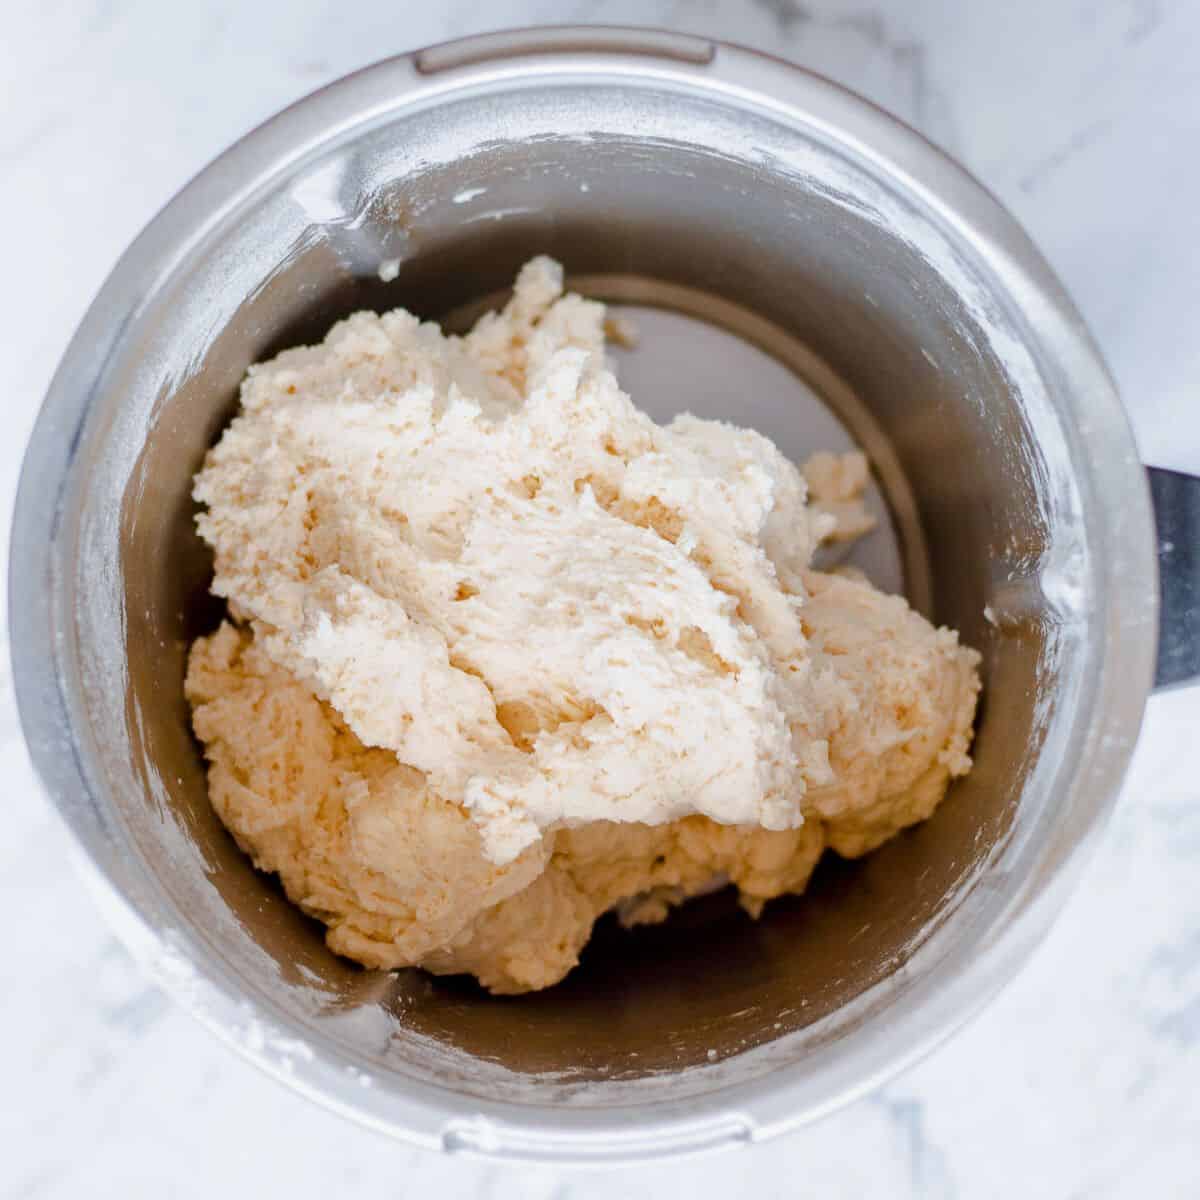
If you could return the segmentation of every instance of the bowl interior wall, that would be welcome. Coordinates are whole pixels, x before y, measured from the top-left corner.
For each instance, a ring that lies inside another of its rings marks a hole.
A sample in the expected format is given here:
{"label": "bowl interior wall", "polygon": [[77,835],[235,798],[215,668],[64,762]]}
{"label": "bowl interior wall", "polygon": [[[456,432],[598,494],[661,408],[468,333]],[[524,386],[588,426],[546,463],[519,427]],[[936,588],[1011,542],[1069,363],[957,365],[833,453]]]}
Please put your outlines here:
{"label": "bowl interior wall", "polygon": [[[254,995],[291,1021],[322,1032],[378,1071],[431,1076],[467,1092],[529,1097],[529,1075],[596,1083],[586,1103],[613,1103],[622,1084],[727,1058],[764,1043],[787,1040],[790,1058],[847,1030],[836,1014],[894,973],[953,906],[1012,824],[1055,709],[1044,701],[1058,671],[1036,568],[1052,547],[1054,485],[1042,461],[1037,417],[989,327],[1008,321],[964,296],[964,279],[982,296],[987,290],[960,246],[842,151],[767,120],[739,119],[722,139],[722,115],[696,100],[615,94],[568,86],[502,97],[387,121],[312,158],[213,229],[154,298],[147,343],[111,369],[101,402],[140,405],[144,434],[133,453],[98,434],[84,510],[114,508],[124,626],[88,600],[100,584],[81,569],[76,585],[93,655],[129,657],[126,702],[91,717],[123,816],[166,891]],[[320,339],[334,320],[357,309],[405,306],[432,318],[508,284],[521,263],[536,252],[557,256],[573,274],[631,276],[683,286],[743,306],[809,349],[869,412],[896,456],[915,501],[929,556],[932,615],[984,652],[986,685],[972,771],[931,820],[858,863],[827,859],[805,897],[776,902],[754,923],[722,893],[687,906],[663,926],[625,934],[603,921],[578,970],[546,994],[495,1000],[465,981],[362,971],[325,950],[319,927],[287,903],[275,881],[255,872],[212,813],[181,687],[188,642],[217,623],[221,610],[205,592],[211,564],[194,531],[189,479],[236,406],[238,380],[251,363],[289,345]],[[703,120],[719,153],[689,141],[685,129]],[[401,260],[398,278],[384,285],[376,269],[388,257]],[[455,153],[430,157],[431,138]]]}

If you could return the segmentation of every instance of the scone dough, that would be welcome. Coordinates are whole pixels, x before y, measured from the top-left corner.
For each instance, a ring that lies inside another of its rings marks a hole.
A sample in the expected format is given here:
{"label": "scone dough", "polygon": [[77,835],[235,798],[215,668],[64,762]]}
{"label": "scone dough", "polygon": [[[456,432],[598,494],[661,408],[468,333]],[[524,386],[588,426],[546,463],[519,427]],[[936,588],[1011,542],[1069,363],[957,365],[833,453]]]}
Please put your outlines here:
{"label": "scone dough", "polygon": [[542,257],[522,269],[511,302],[459,339],[402,311],[354,314],[317,346],[290,350],[248,372],[237,416],[196,477],[200,532],[216,552],[213,592],[228,599],[232,621],[193,645],[186,684],[216,812],[261,869],[278,873],[291,899],[327,923],[331,947],[370,966],[472,973],[496,993],[548,987],[572,968],[597,916],[616,905],[626,922],[662,919],[670,906],[727,878],[753,914],[771,897],[802,890],[824,847],[858,856],[935,809],[952,777],[967,771],[979,655],[866,582],[810,569],[820,542],[863,532],[863,457],[817,455],[802,474],[763,436],[687,414],[659,427],[625,396],[604,357],[605,307],[562,292],[561,268]]}

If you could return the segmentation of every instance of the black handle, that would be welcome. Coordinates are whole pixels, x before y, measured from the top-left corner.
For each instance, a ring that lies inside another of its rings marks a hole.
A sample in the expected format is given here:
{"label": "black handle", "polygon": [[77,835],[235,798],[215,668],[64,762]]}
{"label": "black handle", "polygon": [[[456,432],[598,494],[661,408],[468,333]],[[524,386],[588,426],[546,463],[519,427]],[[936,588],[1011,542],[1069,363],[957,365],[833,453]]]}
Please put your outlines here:
{"label": "black handle", "polygon": [[1155,689],[1162,689],[1200,679],[1200,477],[1158,468],[1147,468],[1156,519],[1161,596],[1160,624]]}

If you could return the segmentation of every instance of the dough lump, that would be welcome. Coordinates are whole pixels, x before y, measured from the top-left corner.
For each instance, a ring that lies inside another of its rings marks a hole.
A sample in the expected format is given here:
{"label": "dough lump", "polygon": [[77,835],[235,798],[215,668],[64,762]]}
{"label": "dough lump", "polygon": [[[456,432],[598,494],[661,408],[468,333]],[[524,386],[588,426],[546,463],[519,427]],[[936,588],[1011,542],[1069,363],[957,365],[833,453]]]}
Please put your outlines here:
{"label": "dough lump", "polygon": [[522,268],[510,303],[458,339],[406,312],[358,313],[334,327],[321,345],[290,350],[248,372],[240,410],[195,479],[199,532],[215,551],[214,593],[228,600],[231,620],[192,646],[186,685],[216,812],[260,869],[278,873],[291,899],[327,924],[330,947],[371,967],[421,966],[438,973],[470,972],[495,993],[548,987],[572,969],[597,917],[614,906],[625,924],[662,919],[671,906],[727,880],[753,915],[772,897],[802,890],[824,848],[858,856],[935,810],[951,778],[967,772],[979,655],[863,580],[811,569],[820,542],[859,535],[870,524],[859,502],[867,473],[862,455],[815,455],[804,474],[755,432],[685,414],[661,427],[632,405],[605,358],[605,306],[563,292],[561,268],[540,257]]}

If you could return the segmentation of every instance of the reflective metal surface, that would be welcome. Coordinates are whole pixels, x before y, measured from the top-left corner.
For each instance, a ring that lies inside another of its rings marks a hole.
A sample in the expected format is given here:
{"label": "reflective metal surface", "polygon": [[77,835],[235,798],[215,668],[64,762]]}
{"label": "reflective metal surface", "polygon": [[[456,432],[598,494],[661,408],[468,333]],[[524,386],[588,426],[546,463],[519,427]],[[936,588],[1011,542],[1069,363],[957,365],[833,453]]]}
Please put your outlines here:
{"label": "reflective metal surface", "polygon": [[[263,126],[201,174],[135,242],[96,300],[57,374],[27,454],[12,543],[12,639],[22,720],[40,774],[81,845],[101,903],[158,979],[218,1032],[290,1084],[372,1126],[426,1145],[520,1158],[614,1162],[767,1137],[855,1096],[925,1051],[1000,987],[1041,934],[1117,790],[1151,681],[1157,608],[1153,526],[1143,473],[1107,374],[1070,304],[1023,234],[974,181],[906,128],[831,84],[774,60],[695,39],[621,31],[560,30],[480,39],[381,64],[322,91]],[[463,982],[365,972],[327,952],[319,932],[237,850],[212,813],[180,686],[188,641],[220,616],[205,590],[210,563],[193,530],[189,479],[232,409],[245,367],[285,346],[321,337],[334,319],[364,305],[441,316],[503,286],[535,252],[555,254],[592,289],[697,315],[772,354],[798,378],[796,399],[729,395],[725,416],[764,426],[796,453],[804,396],[816,395],[871,450],[915,601],[983,651],[986,682],[972,772],[931,820],[860,863],[826,862],[805,898],[777,902],[754,924],[718,895],[684,908],[667,926],[629,934],[602,926],[577,972],[547,994],[495,1000]],[[397,258],[398,278],[384,285],[376,269]]]}

